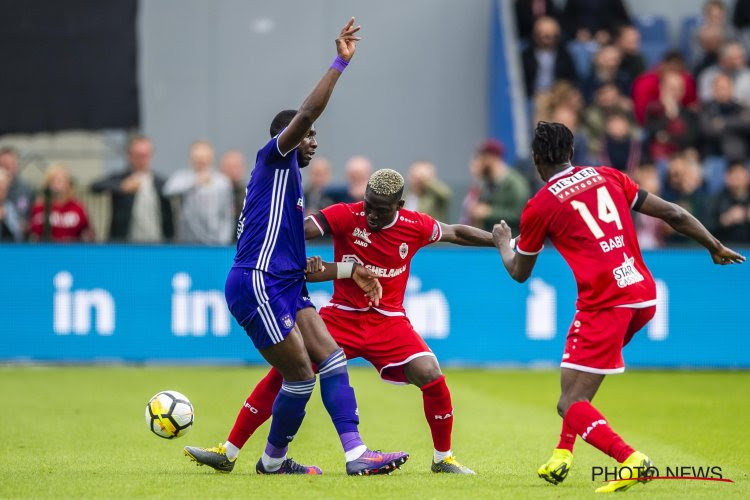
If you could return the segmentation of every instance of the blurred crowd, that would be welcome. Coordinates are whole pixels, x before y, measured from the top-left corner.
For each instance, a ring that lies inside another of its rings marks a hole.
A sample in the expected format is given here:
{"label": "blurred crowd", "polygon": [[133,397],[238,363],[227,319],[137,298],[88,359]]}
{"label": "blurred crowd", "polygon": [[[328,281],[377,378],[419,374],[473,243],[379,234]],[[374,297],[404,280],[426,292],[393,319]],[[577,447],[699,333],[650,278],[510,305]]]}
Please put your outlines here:
{"label": "blurred crowd", "polygon": [[[725,241],[750,242],[750,176],[748,172],[750,129],[750,70],[747,52],[750,40],[750,0],[706,0],[700,14],[684,19],[678,27],[680,42],[676,48],[670,41],[668,21],[657,16],[637,16],[629,12],[624,0],[514,0],[525,89],[532,123],[542,120],[565,123],[575,134],[575,165],[608,165],[627,173],[648,190],[685,207]],[[651,248],[684,241],[665,225],[643,218],[637,221],[642,247]]]}
{"label": "blurred crowd", "polygon": [[[565,123],[575,134],[574,165],[608,165],[627,173],[647,190],[686,207],[723,241],[750,244],[750,69],[747,56],[750,45],[750,0],[736,0],[731,6],[720,0],[706,0],[700,15],[682,21],[679,48],[671,45],[665,18],[632,16],[623,0],[514,0],[528,113],[533,125],[539,120]],[[105,239],[115,242],[160,243],[173,241],[190,244],[231,245],[249,174],[244,156],[235,150],[225,152],[216,164],[214,149],[208,141],[194,141],[188,152],[189,166],[164,179],[151,170],[154,145],[147,136],[134,136],[129,143],[123,170],[76,189],[69,169],[60,163],[49,166],[39,189],[33,189],[19,178],[19,153],[11,148],[0,148],[0,241],[93,241],[95,236],[85,206],[75,193],[92,192],[111,198],[110,226]],[[453,200],[453,189],[438,178],[436,166],[427,160],[415,162],[406,168],[405,206],[447,222],[457,221],[487,229],[502,218],[517,232],[522,208],[540,182],[528,160],[508,164],[503,143],[489,138],[478,145],[468,165],[469,189],[461,201]],[[355,156],[346,161],[342,182],[334,181],[330,160],[317,156],[306,169],[305,206],[308,214],[338,202],[362,201],[372,165],[368,157]],[[636,221],[640,241],[644,249],[685,242],[661,222],[640,216]]]}

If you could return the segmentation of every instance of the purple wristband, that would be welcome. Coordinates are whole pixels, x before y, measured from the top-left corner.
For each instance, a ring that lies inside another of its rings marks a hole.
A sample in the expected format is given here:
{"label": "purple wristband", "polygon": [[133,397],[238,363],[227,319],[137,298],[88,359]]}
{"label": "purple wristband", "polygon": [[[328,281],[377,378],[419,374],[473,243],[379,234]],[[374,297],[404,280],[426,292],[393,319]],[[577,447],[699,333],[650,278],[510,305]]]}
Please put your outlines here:
{"label": "purple wristband", "polygon": [[339,56],[337,56],[332,63],[330,67],[340,72],[341,73],[343,73],[344,69],[348,66],[348,62]]}

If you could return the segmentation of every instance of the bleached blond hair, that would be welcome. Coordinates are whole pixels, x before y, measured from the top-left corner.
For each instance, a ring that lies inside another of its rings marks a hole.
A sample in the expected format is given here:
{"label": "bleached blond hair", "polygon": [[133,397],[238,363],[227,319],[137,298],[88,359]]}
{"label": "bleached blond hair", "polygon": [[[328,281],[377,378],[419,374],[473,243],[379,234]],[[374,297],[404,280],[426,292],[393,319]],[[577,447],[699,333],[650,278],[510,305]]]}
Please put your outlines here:
{"label": "bleached blond hair", "polygon": [[378,195],[391,196],[398,194],[403,190],[405,183],[404,179],[401,174],[394,170],[390,169],[380,169],[372,174],[368,182],[368,188]]}

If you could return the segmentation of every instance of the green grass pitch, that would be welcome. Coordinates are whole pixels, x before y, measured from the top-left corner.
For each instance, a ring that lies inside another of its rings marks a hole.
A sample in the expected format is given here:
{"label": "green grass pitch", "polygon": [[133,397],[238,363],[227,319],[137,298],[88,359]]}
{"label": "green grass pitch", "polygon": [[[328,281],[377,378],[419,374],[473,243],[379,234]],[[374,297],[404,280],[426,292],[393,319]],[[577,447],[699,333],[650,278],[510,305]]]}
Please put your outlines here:
{"label": "green grass pitch", "polygon": [[[422,412],[420,391],[413,387],[396,387],[380,382],[373,369],[352,368],[352,381],[358,395],[363,437],[371,447],[387,450],[406,449],[413,456],[400,472],[380,477],[346,477],[339,441],[315,391],[302,429],[290,448],[290,457],[321,466],[326,474],[321,477],[259,477],[253,472],[267,433],[267,424],[248,442],[233,473],[225,475],[192,464],[181,454],[184,445],[212,446],[225,439],[239,406],[264,371],[260,368],[193,367],[5,367],[0,367],[0,497],[109,498],[117,497],[188,498],[567,498],[594,497],[591,467],[615,464],[579,439],[572,471],[564,484],[555,487],[540,480],[535,472],[557,442],[561,422],[554,409],[558,391],[558,373],[551,371],[446,370],[455,408],[454,449],[459,459],[479,473],[473,478],[430,474],[431,443]],[[607,378],[595,402],[619,433],[636,448],[650,455],[657,465],[718,465],[734,484],[693,481],[658,481],[632,488],[627,495],[661,498],[750,497],[750,372],[678,372],[634,371]],[[186,437],[165,441],[148,432],[143,416],[148,397],[165,388],[183,392],[194,402],[196,414],[195,426]]]}

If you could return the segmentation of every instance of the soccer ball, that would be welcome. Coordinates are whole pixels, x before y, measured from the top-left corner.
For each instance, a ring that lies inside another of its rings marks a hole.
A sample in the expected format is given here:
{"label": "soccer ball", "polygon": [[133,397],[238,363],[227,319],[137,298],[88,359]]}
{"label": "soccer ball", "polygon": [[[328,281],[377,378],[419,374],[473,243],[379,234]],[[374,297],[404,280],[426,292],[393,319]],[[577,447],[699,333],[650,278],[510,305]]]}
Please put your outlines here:
{"label": "soccer ball", "polygon": [[186,396],[176,391],[169,390],[160,392],[151,398],[146,407],[145,415],[145,419],[151,431],[158,436],[167,439],[171,439],[185,435],[191,429],[194,419],[194,411],[191,403]]}

